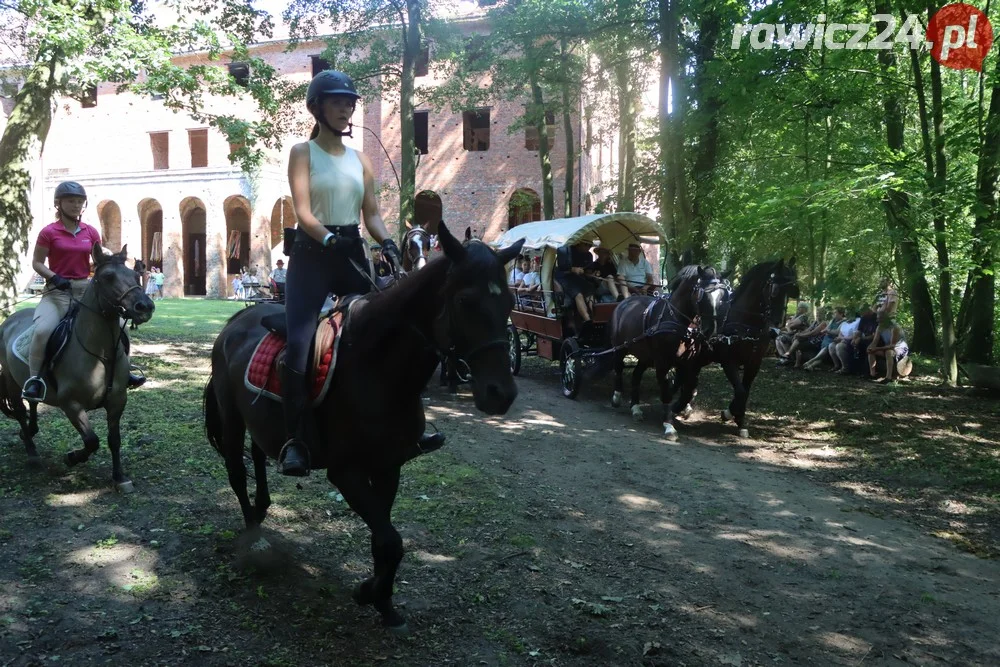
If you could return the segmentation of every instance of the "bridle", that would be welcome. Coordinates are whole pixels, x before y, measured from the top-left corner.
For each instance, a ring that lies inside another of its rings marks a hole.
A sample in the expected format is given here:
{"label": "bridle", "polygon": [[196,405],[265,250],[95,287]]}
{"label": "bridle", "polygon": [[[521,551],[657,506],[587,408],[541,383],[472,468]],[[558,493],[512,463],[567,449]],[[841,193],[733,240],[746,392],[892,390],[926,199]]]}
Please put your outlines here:
{"label": "bridle", "polygon": [[[411,268],[420,269],[427,260],[427,256],[425,252],[425,243],[429,249],[430,241],[430,233],[422,227],[414,227],[405,234],[404,239],[404,245],[406,257],[410,262]],[[416,253],[411,252],[412,248],[416,250]],[[423,259],[423,264],[419,261]]]}

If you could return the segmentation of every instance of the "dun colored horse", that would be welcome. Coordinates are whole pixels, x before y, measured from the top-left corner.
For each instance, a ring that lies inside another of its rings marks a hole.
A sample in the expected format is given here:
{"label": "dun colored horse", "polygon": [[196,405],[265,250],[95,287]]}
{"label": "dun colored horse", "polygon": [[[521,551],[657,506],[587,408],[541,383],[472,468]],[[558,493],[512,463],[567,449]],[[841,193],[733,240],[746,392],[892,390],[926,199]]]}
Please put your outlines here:
{"label": "dun colored horse", "polygon": [[704,344],[697,346],[677,363],[677,384],[679,389],[671,410],[683,409],[690,401],[696,390],[699,371],[702,367],[713,362],[720,364],[734,391],[734,396],[728,408],[722,411],[722,421],[736,420],[740,437],[749,437],[746,410],[750,389],[759,370],[769,343],[771,327],[779,325],[787,299],[798,297],[797,276],[794,256],[787,264],[782,260],[758,264],[748,271],[733,293],[716,333]]}
{"label": "dun colored horse", "polygon": [[[119,254],[105,255],[99,245],[95,243],[92,253],[95,268],[93,279],[80,300],[73,305],[77,311],[63,351],[51,373],[45,403],[62,409],[82,438],[84,447],[67,453],[66,462],[71,466],[85,462],[99,448],[99,441],[90,424],[86,411],[102,408],[107,412],[108,446],[112,454],[113,480],[120,491],[131,491],[132,485],[123,472],[120,456],[120,420],[127,402],[126,390],[129,375],[128,342],[120,318],[144,324],[152,317],[155,305],[143,292],[135,272],[126,266],[127,246]],[[0,410],[20,424],[20,437],[24,443],[29,462],[37,462],[39,457],[33,438],[37,433],[37,404],[31,403],[29,413],[21,397],[22,387],[29,374],[27,365],[14,351],[15,340],[31,326],[34,309],[26,309],[13,314],[0,327],[0,367]]]}
{"label": "dun colored horse", "polygon": [[[406,621],[393,607],[392,596],[397,569],[403,557],[403,542],[390,517],[403,466],[425,428],[421,393],[443,355],[470,369],[475,406],[485,414],[505,415],[518,393],[509,366],[507,322],[513,303],[506,284],[504,265],[518,255],[523,241],[496,253],[480,241],[461,243],[440,225],[440,239],[445,254],[398,281],[394,288],[363,297],[350,306],[329,391],[315,411],[318,450],[312,466],[327,469],[327,477],[370,528],[374,574],[358,586],[354,597],[359,604],[373,604],[386,628],[405,633]],[[286,438],[280,403],[257,398],[244,384],[244,373],[257,344],[267,332],[261,320],[284,311],[280,305],[265,304],[244,310],[232,317],[217,338],[212,353],[212,374],[205,391],[204,410],[209,441],[225,459],[231,485],[238,498],[248,530],[256,528],[264,518],[270,502],[266,476],[266,457],[277,457]],[[244,459],[244,434],[249,430],[257,491],[254,505],[249,500]]]}

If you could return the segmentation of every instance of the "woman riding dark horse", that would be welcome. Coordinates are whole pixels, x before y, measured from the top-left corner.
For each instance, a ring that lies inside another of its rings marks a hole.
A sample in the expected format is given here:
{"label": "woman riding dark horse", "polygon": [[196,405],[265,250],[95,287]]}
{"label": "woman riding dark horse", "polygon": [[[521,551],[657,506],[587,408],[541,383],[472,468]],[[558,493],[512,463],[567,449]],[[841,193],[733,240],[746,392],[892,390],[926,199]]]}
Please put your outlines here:
{"label": "woman riding dark horse", "polygon": [[[374,576],[364,581],[354,595],[358,603],[375,605],[385,626],[404,631],[405,619],[394,610],[391,599],[396,571],[403,555],[403,543],[390,518],[403,463],[421,453],[418,442],[425,425],[421,393],[443,355],[469,369],[475,406],[486,414],[505,415],[517,394],[509,363],[507,321],[514,302],[506,286],[504,265],[518,255],[523,241],[496,253],[478,240],[462,244],[441,225],[440,234],[444,256],[399,280],[392,289],[367,295],[352,304],[345,321],[336,364],[326,397],[307,416],[316,418],[319,434],[313,466],[327,468],[327,477],[371,529]],[[244,375],[254,350],[267,331],[261,320],[282,311],[278,305],[266,304],[243,310],[230,319],[216,341],[212,353],[212,375],[205,392],[205,420],[210,442],[224,456],[231,485],[239,499],[247,527],[253,529],[263,520],[270,502],[266,478],[266,456],[277,457],[285,439],[278,403],[261,399],[245,386]],[[255,506],[249,502],[244,458],[244,432],[249,430],[257,487]]]}
{"label": "woman riding dark horse", "polygon": [[286,276],[287,349],[282,384],[285,392],[284,411],[287,438],[279,460],[279,472],[292,476],[307,476],[310,469],[309,450],[315,437],[313,420],[308,417],[307,359],[315,331],[317,318],[329,293],[340,296],[366,293],[371,285],[367,253],[358,228],[362,217],[367,230],[381,245],[383,255],[397,271],[403,264],[398,248],[390,236],[379,213],[373,167],[368,157],[344,144],[343,137],[351,135],[351,119],[359,96],[350,77],[340,71],[326,70],[314,76],[307,90],[307,108],[316,120],[312,140],[293,146],[289,161],[289,183],[298,224]]}
{"label": "woman riding dark horse", "polygon": [[749,269],[733,293],[728,305],[723,307],[722,323],[718,327],[716,334],[681,357],[676,366],[678,392],[671,409],[676,412],[685,408],[695,393],[700,369],[711,362],[719,363],[734,389],[734,396],[728,408],[722,411],[722,420],[736,419],[740,437],[749,437],[746,415],[746,407],[751,386],[758,372],[770,341],[771,327],[777,325],[782,317],[787,299],[798,297],[797,276],[794,256],[787,264],[782,260],[759,264]]}

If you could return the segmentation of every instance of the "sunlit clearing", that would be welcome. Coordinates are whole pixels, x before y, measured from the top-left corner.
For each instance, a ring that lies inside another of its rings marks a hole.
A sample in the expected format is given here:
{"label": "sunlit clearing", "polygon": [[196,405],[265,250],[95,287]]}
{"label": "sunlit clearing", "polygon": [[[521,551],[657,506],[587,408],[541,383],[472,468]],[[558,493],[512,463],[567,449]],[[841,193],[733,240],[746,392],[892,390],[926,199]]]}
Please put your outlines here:
{"label": "sunlit clearing", "polygon": [[656,523],[654,527],[658,529],[667,530],[677,532],[681,532],[682,528],[678,524],[671,522],[663,521],[663,522]]}
{"label": "sunlit clearing", "polygon": [[455,557],[441,554],[434,554],[424,551],[417,551],[412,553],[416,558],[426,563],[438,564],[441,563],[453,562],[457,560]]}
{"label": "sunlit clearing", "polygon": [[619,501],[628,506],[634,509],[649,509],[662,507],[662,505],[659,501],[641,496],[629,494],[624,494],[619,497]]}
{"label": "sunlit clearing", "polygon": [[808,545],[804,547],[798,547],[774,543],[773,538],[778,538],[786,540],[790,539],[783,531],[754,531],[750,533],[738,533],[724,532],[717,535],[719,539],[747,544],[778,557],[805,562],[810,562],[820,555],[835,553],[834,548],[817,550],[814,545]]}
{"label": "sunlit clearing", "polygon": [[46,504],[53,507],[60,507],[81,506],[87,504],[96,500],[99,496],[104,495],[107,491],[99,490],[92,490],[72,493],[56,494],[49,494],[45,500]]}
{"label": "sunlit clearing", "polygon": [[820,641],[830,647],[836,650],[859,654],[866,654],[871,646],[868,642],[862,639],[834,632],[820,632],[819,637]]}
{"label": "sunlit clearing", "polygon": [[108,547],[87,546],[76,550],[70,554],[69,560],[80,565],[97,565],[102,566],[119,563],[133,558],[141,551],[139,546],[128,544],[118,544]]}
{"label": "sunlit clearing", "polygon": [[460,410],[453,409],[445,406],[437,405],[425,405],[427,411],[438,415],[445,415],[455,417],[468,417],[472,416],[470,413]]}

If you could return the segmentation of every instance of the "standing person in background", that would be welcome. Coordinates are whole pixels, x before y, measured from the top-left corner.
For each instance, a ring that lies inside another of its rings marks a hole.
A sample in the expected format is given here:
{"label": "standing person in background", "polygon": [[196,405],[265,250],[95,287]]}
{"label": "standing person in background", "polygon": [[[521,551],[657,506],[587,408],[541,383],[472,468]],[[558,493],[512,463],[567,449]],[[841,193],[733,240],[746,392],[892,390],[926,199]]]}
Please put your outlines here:
{"label": "standing person in background", "polygon": [[164,275],[161,268],[157,267],[155,271],[155,282],[158,295],[161,301],[164,297],[163,289],[164,283]]}

